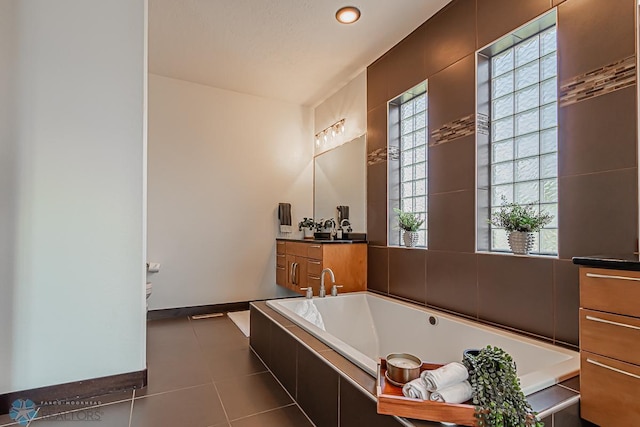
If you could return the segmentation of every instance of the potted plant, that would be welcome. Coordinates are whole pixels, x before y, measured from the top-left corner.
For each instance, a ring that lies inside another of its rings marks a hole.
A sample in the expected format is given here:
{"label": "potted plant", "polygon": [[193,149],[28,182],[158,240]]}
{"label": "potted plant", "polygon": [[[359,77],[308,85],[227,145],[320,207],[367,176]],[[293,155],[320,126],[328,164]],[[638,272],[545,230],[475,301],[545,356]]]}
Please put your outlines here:
{"label": "potted plant", "polygon": [[503,196],[501,208],[496,212],[488,222],[493,226],[505,229],[508,234],[508,240],[510,248],[514,254],[528,254],[533,247],[534,239],[533,233],[538,231],[551,222],[553,216],[543,211],[536,213],[534,209],[535,203],[524,205],[513,203],[508,203]]}
{"label": "potted plant", "polygon": [[465,353],[463,361],[469,372],[469,381],[473,389],[472,395],[473,403],[476,407],[475,415],[478,420],[478,427],[541,427],[545,425],[537,418],[521,389],[519,380],[517,376],[515,363],[509,354],[497,347],[488,346],[476,353]]}
{"label": "potted plant", "polygon": [[304,217],[302,221],[300,222],[299,223],[299,231],[303,231],[303,235],[305,239],[313,239],[314,237],[314,229],[316,224],[315,223],[313,219],[314,218],[310,218]]}
{"label": "potted plant", "polygon": [[319,232],[324,229],[325,230],[332,230],[335,228],[336,224],[335,220],[332,218],[325,220],[324,219],[320,219],[320,221],[316,223],[316,230]]}
{"label": "potted plant", "polygon": [[403,238],[406,247],[415,247],[418,241],[418,232],[420,226],[426,221],[419,216],[421,215],[411,212],[405,212],[394,207],[394,211],[398,216],[398,225],[403,231],[404,229]]}

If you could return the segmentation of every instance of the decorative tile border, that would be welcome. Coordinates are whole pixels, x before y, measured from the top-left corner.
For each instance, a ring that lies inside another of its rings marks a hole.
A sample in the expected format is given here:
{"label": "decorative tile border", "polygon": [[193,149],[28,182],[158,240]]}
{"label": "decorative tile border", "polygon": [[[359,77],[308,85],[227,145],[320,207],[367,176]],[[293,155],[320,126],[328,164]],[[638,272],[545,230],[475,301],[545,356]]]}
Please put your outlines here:
{"label": "decorative tile border", "polygon": [[634,55],[605,66],[572,78],[562,82],[560,89],[560,106],[565,106],[631,86],[636,83],[636,57]]}
{"label": "decorative tile border", "polygon": [[388,160],[393,161],[398,161],[400,158],[400,147],[398,146],[389,146],[388,149]]}
{"label": "decorative tile border", "polygon": [[388,160],[399,160],[399,156],[400,152],[399,147],[395,146],[391,146],[387,148],[380,148],[375,150],[371,152],[367,155],[367,163],[369,166],[384,162]]}
{"label": "decorative tile border", "polygon": [[387,160],[387,152],[386,148],[380,148],[370,152],[367,156],[367,163],[369,166],[381,163]]}
{"label": "decorative tile border", "polygon": [[488,115],[482,113],[478,113],[477,116],[476,125],[477,133],[479,133],[485,135],[489,135],[489,119]]}
{"label": "decorative tile border", "polygon": [[434,146],[449,142],[475,133],[475,115],[471,114],[462,118],[455,120],[444,125],[440,128],[433,131],[431,135],[433,142],[428,145],[430,146]]}

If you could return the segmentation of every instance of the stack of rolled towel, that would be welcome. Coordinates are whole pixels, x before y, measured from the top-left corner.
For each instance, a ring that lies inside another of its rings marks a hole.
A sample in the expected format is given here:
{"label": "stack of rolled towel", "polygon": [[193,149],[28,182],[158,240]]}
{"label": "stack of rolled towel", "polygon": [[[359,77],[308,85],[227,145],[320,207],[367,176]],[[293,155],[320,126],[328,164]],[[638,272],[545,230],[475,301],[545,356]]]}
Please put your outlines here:
{"label": "stack of rolled towel", "polygon": [[468,401],[472,396],[472,388],[468,380],[468,372],[465,366],[458,362],[452,362],[437,369],[422,371],[420,377],[406,384],[403,388],[403,396],[424,400],[427,400],[450,403],[462,403]]}

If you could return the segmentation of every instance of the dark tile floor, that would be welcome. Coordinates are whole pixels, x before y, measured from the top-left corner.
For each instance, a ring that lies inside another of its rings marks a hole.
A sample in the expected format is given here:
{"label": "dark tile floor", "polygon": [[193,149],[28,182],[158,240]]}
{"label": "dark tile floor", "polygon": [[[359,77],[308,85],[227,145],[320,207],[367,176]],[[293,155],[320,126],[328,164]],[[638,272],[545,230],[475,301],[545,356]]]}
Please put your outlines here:
{"label": "dark tile floor", "polygon": [[[102,427],[301,427],[313,425],[255,354],[250,350],[248,340],[226,316],[220,318],[193,320],[186,318],[148,321],[147,361],[148,365],[148,388],[90,399],[102,405],[54,415],[53,407],[43,412],[47,417],[34,420],[30,425],[34,427],[78,427],[84,425]],[[8,416],[0,414],[0,427],[13,424]],[[57,410],[69,411],[68,407]]]}

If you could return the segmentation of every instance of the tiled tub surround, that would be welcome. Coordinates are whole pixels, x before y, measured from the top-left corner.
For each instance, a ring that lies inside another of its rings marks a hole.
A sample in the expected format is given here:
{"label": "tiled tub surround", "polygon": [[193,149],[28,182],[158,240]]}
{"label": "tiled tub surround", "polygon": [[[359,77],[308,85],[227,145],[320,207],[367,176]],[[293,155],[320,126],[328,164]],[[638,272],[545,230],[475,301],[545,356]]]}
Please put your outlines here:
{"label": "tiled tub surround", "polygon": [[[524,0],[454,0],[367,68],[367,153],[384,153],[388,145],[387,101],[428,79],[429,127],[433,130],[446,128],[449,124],[476,113],[476,52],[536,17],[557,6],[558,84],[563,102],[558,111],[558,137],[559,251],[558,258],[476,253],[476,137],[483,134],[480,117],[476,117],[476,135],[463,136],[438,145],[438,134],[429,135],[428,250],[388,247],[388,172],[394,160],[383,158],[367,167],[367,203],[369,251],[368,285],[371,290],[529,334],[578,349],[579,275],[571,257],[601,253],[630,253],[636,250],[638,207],[637,132],[637,78],[633,63],[637,33],[634,21],[637,4],[635,0]],[[573,94],[579,102],[563,103]]]}
{"label": "tiled tub surround", "polygon": [[[334,426],[348,427],[361,425],[372,426],[394,426],[441,427],[442,423],[419,420],[403,419],[377,414],[374,377],[268,306],[266,302],[251,303],[251,346],[314,423],[317,427]],[[540,414],[547,427],[569,427],[588,426],[579,417],[579,379],[575,377],[557,385],[549,387],[528,396],[533,409]]]}
{"label": "tiled tub surround", "polygon": [[373,376],[376,376],[378,359],[392,353],[406,352],[417,356],[426,361],[444,364],[453,361],[461,361],[463,350],[471,348],[482,348],[488,345],[500,347],[512,355],[517,364],[518,373],[524,393],[527,395],[577,375],[579,371],[579,353],[456,317],[367,292],[361,292],[329,298],[314,298],[312,302],[323,317],[325,331],[296,314],[309,300],[290,299],[270,300],[267,304]]}

